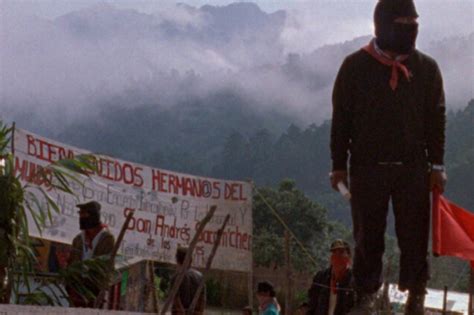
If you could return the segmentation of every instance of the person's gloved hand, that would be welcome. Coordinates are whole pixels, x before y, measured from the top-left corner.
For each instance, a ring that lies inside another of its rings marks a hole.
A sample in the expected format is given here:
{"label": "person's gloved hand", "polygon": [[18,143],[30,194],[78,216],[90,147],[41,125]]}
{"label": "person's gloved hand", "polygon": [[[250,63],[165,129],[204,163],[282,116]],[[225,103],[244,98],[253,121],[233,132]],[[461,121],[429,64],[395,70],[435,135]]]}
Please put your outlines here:
{"label": "person's gloved hand", "polygon": [[346,170],[335,170],[331,172],[329,176],[331,185],[334,190],[339,191],[337,184],[342,181],[347,187],[348,185],[348,174]]}
{"label": "person's gloved hand", "polygon": [[436,189],[441,193],[445,192],[444,191],[447,180],[447,176],[445,171],[437,170],[432,170],[430,176],[430,190],[432,191]]}

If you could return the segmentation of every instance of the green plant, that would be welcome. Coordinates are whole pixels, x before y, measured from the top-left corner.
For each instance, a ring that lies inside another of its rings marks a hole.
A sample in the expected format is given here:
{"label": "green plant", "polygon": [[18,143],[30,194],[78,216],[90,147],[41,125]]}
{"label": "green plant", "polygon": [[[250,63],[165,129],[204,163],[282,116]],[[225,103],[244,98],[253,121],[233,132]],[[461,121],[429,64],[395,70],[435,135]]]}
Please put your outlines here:
{"label": "green plant", "polygon": [[308,295],[307,290],[297,290],[295,293],[294,297],[294,301],[293,301],[296,306],[298,306],[305,302],[307,302],[308,298]]}
{"label": "green plant", "polygon": [[157,298],[158,296],[159,300],[164,300],[166,297],[166,291],[162,289],[164,281],[163,278],[160,277],[155,275],[154,278],[154,283],[155,289],[157,293]]}
{"label": "green plant", "polygon": [[222,306],[222,285],[218,280],[211,278],[209,278],[206,282],[206,300],[208,305],[217,306]]}
{"label": "green plant", "polygon": [[[27,291],[22,302],[30,304],[59,304],[60,296],[56,296],[51,287],[56,287],[62,295],[67,296],[60,284],[73,283],[79,294],[87,298],[93,298],[92,294],[85,284],[88,281],[95,281],[109,275],[106,259],[95,259],[70,265],[59,272],[57,276],[34,290],[30,287],[29,278],[36,275],[34,266],[37,261],[29,231],[29,224],[34,224],[40,234],[47,221],[52,222],[52,213],[59,213],[60,209],[47,192],[57,190],[70,194],[74,194],[68,184],[72,181],[82,184],[77,175],[81,174],[85,176],[96,171],[93,161],[94,157],[90,155],[81,155],[71,159],[60,160],[37,170],[25,185],[21,183],[19,176],[15,176],[15,158],[9,149],[13,128],[6,125],[0,120],[0,303],[10,303],[12,290],[16,297],[14,303],[19,303],[19,291],[20,283],[24,284]],[[28,213],[32,219],[32,223],[28,221]]]}
{"label": "green plant", "polygon": [[[295,270],[302,271],[324,265],[324,260],[330,240],[328,239],[330,224],[327,218],[326,209],[313,202],[300,190],[296,186],[295,180],[285,179],[279,185],[278,189],[259,186],[254,194],[253,203],[254,240],[253,245],[254,261],[257,266],[269,267],[274,264],[279,267],[283,267],[285,263],[283,244],[284,232],[287,226],[305,248],[306,252],[292,238],[291,253],[292,266]],[[277,214],[285,223],[286,227],[276,219]],[[308,251],[314,259],[308,258]]]}

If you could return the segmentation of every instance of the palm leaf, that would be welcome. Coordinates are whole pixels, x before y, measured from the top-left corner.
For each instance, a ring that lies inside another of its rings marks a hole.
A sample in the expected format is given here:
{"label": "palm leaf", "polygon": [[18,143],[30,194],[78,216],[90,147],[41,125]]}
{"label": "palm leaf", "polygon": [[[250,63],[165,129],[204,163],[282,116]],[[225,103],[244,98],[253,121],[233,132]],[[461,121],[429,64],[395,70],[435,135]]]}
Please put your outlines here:
{"label": "palm leaf", "polygon": [[51,223],[52,225],[53,221],[52,214],[50,210],[51,208],[58,214],[62,213],[59,207],[49,195],[48,193],[44,191],[41,187],[39,187],[39,191],[41,192],[45,199],[47,203],[47,213],[46,211],[49,220]]}
{"label": "palm leaf", "polygon": [[[87,286],[87,281],[106,281],[109,275],[107,260],[92,260],[85,262],[79,262],[59,271],[58,278],[33,292],[28,278],[35,275],[34,265],[37,261],[29,231],[29,223],[34,224],[41,236],[47,219],[53,224],[53,212],[61,214],[61,209],[49,193],[52,189],[75,195],[69,183],[75,182],[83,186],[82,176],[88,176],[97,171],[97,159],[90,154],[79,155],[72,159],[64,159],[43,167],[38,168],[37,172],[23,186],[21,174],[15,175],[15,157],[8,150],[12,137],[12,127],[8,127],[0,119],[0,157],[6,161],[0,176],[5,179],[0,182],[0,190],[8,195],[7,199],[2,196],[1,201],[9,202],[6,207],[2,206],[2,215],[6,211],[11,214],[11,219],[8,219],[8,234],[6,238],[12,249],[11,254],[6,261],[9,274],[15,275],[17,280],[12,290],[19,296],[19,287],[21,280],[25,285],[27,292],[25,300],[32,304],[59,304],[61,298],[57,292],[67,297],[66,293],[59,283],[73,283],[79,294],[87,299],[95,298],[94,293]],[[8,292],[1,291],[0,294],[9,296]],[[41,187],[36,185],[41,182]]]}
{"label": "palm leaf", "polygon": [[[36,226],[40,234],[41,236],[42,234],[41,218],[40,216],[32,207],[32,206],[28,200],[29,199],[25,199],[25,203],[27,208],[32,216],[33,222]],[[21,227],[23,231],[23,234],[28,234],[29,236],[29,230],[28,223],[26,217],[23,206],[21,211],[21,215],[26,221],[27,222],[23,222],[23,219],[22,222]]]}

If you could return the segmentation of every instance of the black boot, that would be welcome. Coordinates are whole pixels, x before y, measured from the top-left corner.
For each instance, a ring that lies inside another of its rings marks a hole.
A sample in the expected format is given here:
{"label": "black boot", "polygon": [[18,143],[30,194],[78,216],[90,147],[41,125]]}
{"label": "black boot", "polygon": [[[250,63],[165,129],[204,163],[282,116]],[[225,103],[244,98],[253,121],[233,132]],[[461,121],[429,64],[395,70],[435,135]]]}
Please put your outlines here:
{"label": "black boot", "polygon": [[356,302],[354,306],[348,314],[349,315],[371,315],[375,314],[375,309],[376,293],[370,293],[372,294],[361,292],[357,292],[356,295]]}
{"label": "black boot", "polygon": [[404,314],[407,315],[424,315],[425,313],[424,307],[425,293],[415,293],[410,292],[405,306],[405,310]]}

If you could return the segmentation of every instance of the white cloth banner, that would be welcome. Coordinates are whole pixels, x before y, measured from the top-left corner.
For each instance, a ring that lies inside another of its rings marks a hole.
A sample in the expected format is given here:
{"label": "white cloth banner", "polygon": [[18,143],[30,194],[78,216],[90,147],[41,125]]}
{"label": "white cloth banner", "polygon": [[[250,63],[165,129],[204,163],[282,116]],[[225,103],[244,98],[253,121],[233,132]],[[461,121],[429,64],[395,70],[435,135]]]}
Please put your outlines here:
{"label": "white cloth banner", "polygon": [[[217,205],[217,210],[213,218],[207,225],[194,252],[193,263],[196,267],[204,267],[219,229],[226,215],[230,213],[230,220],[224,232],[222,240],[212,265],[214,269],[242,271],[250,271],[252,252],[252,191],[251,184],[246,182],[221,180],[178,173],[150,167],[96,154],[97,161],[97,173],[88,177],[80,176],[83,185],[70,181],[71,186],[76,196],[53,190],[49,191],[50,195],[60,206],[61,214],[54,214],[53,224],[47,224],[41,236],[29,217],[31,235],[37,237],[63,243],[71,243],[73,238],[79,233],[79,221],[76,204],[95,200],[102,204],[101,214],[103,223],[107,224],[112,233],[117,236],[129,211],[135,209],[135,215],[129,225],[120,249],[119,253],[128,257],[140,257],[162,262],[174,263],[177,246],[189,244],[197,228],[197,224],[206,214],[211,205]],[[31,182],[32,175],[38,169],[60,159],[90,153],[84,150],[62,144],[21,129],[15,129],[14,141],[15,171],[24,183]]]}

